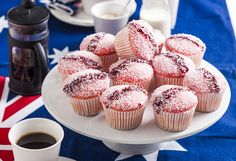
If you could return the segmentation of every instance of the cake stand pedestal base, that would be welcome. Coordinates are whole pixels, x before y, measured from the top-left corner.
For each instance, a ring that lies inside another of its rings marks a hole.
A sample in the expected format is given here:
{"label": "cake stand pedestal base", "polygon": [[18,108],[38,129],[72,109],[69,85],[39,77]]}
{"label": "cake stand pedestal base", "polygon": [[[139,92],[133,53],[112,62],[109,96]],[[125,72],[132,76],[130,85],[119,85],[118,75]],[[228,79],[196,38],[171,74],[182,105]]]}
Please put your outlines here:
{"label": "cake stand pedestal base", "polygon": [[148,154],[153,152],[159,149],[159,148],[162,143],[146,144],[127,144],[115,143],[104,141],[103,142],[108,148],[112,150],[123,154],[134,155],[139,155]]}

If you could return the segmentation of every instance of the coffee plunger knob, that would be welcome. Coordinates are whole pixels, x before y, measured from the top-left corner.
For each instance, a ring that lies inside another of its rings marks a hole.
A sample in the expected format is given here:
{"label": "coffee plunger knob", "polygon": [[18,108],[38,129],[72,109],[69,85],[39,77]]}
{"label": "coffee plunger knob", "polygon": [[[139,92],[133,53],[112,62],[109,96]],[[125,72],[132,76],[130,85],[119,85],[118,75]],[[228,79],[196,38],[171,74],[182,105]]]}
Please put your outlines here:
{"label": "coffee plunger knob", "polygon": [[21,4],[24,8],[29,9],[33,8],[35,4],[34,0],[22,0]]}

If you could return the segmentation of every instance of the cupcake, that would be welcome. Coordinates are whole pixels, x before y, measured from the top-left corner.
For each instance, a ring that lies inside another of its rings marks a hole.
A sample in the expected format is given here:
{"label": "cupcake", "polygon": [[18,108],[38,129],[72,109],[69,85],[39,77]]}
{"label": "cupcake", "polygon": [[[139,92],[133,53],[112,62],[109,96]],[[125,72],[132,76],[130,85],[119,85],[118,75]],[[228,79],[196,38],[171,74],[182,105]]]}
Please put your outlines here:
{"label": "cupcake", "polygon": [[115,36],[111,34],[102,32],[97,33],[93,34],[92,34],[84,38],[80,45],[80,50],[86,50],[92,52],[101,58],[103,65],[103,66],[105,70],[109,70],[108,69],[110,65],[118,60],[118,57],[115,50],[114,44],[115,40]]}
{"label": "cupcake", "polygon": [[99,57],[92,53],[87,51],[80,51],[76,50],[78,51],[74,51],[65,56],[61,58],[60,59],[58,63],[58,70],[61,75],[63,80],[64,80],[70,75],[76,72],[78,72],[82,71],[86,69],[96,69],[101,70],[102,68],[102,63]]}
{"label": "cupcake", "polygon": [[165,42],[165,38],[161,31],[157,29],[154,29],[154,32],[158,46],[158,50],[160,54],[161,52]]}
{"label": "cupcake", "polygon": [[153,69],[151,65],[145,60],[143,60],[135,58],[131,58],[127,59],[121,59],[115,63],[110,66],[109,71],[109,75],[113,82],[113,85],[119,85],[126,84],[133,85],[137,85],[147,90],[149,89],[149,86],[151,81],[153,77]]}
{"label": "cupcake", "polygon": [[205,52],[206,48],[205,44],[198,38],[192,35],[188,34],[174,34],[176,35],[171,35],[170,37],[166,39],[165,46],[166,50],[168,51],[175,52],[179,54],[181,54],[192,59],[195,64],[197,68],[200,67],[203,56]]}
{"label": "cupcake", "polygon": [[117,53],[120,58],[126,58],[135,57],[141,59],[143,59],[149,61],[153,59],[154,55],[160,54],[160,50],[157,43],[157,39],[153,29],[147,22],[140,20],[133,20],[124,28],[119,32],[117,34],[115,38],[115,46]]}
{"label": "cupcake", "polygon": [[101,102],[100,104],[99,97],[102,93],[104,91],[109,88],[110,82],[110,80],[107,73],[92,69],[86,69],[86,70],[72,74],[65,80],[64,85],[65,83],[63,90],[68,97],[69,97],[74,110],[77,114],[84,116],[90,116],[97,115],[102,109]]}
{"label": "cupcake", "polygon": [[206,69],[205,68],[201,68],[189,73],[187,73],[184,79],[183,85],[189,88],[196,93],[196,95],[198,98],[198,104],[196,110],[202,112],[211,112],[217,110],[220,105],[224,91],[226,90],[226,81],[222,76],[214,74]]}
{"label": "cupcake", "polygon": [[195,69],[195,66],[191,59],[188,58],[178,54],[171,52],[164,52],[166,53],[162,53],[159,55],[155,56],[154,61],[153,59],[152,64],[154,69],[154,73],[156,81],[156,84],[159,88],[159,86],[168,84],[177,85],[183,85],[183,79],[186,73],[190,72]]}
{"label": "cupcake", "polygon": [[137,128],[141,123],[146,103],[148,98],[147,93],[148,95],[147,91],[142,88],[138,86],[132,85],[117,85],[119,86],[115,86],[111,87],[102,93],[100,100],[102,104],[104,111],[105,111],[106,121],[109,126],[115,129],[122,130],[129,130]]}
{"label": "cupcake", "polygon": [[173,132],[182,131],[188,128],[192,121],[193,115],[198,102],[197,98],[194,94],[189,88],[180,86],[172,85],[165,85],[158,88],[152,93],[151,98],[150,100],[153,107],[156,125],[160,128],[167,131]]}

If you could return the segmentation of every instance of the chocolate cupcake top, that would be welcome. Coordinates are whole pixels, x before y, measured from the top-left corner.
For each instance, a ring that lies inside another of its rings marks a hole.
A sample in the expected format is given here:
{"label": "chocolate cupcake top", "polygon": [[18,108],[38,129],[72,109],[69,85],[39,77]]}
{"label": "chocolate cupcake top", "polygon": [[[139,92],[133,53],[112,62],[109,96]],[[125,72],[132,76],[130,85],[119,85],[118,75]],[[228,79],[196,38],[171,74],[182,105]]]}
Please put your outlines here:
{"label": "chocolate cupcake top", "polygon": [[222,76],[215,74],[212,72],[204,68],[202,68],[195,70],[191,73],[187,73],[184,79],[184,86],[186,86],[197,93],[197,94],[206,93],[220,93],[225,91],[226,87],[226,82],[224,78]]}
{"label": "chocolate cupcake top", "polygon": [[119,86],[115,86],[111,87],[102,93],[100,100],[104,107],[108,109],[112,109],[120,111],[130,111],[139,109],[144,107],[146,103],[148,98],[147,93],[148,95],[147,91],[137,86],[133,85],[117,85]]}
{"label": "chocolate cupcake top", "polygon": [[92,52],[97,55],[106,55],[115,53],[115,45],[114,47],[115,36],[111,34],[102,32],[97,33],[93,34],[92,34],[85,37],[82,41],[80,45],[80,50],[86,50]]}
{"label": "chocolate cupcake top", "polygon": [[197,98],[195,95],[189,88],[180,86],[172,85],[165,85],[158,88],[152,93],[151,98],[151,103],[153,106],[154,112],[158,113],[158,114],[162,112],[177,113],[179,113],[184,112],[196,107],[196,106],[198,102]]}
{"label": "chocolate cupcake top", "polygon": [[68,96],[73,97],[88,98],[98,96],[104,91],[109,88],[110,82],[110,80],[107,73],[92,69],[86,69],[86,70],[79,72],[73,74],[68,77],[65,81],[63,90],[66,94]]}
{"label": "chocolate cupcake top", "polygon": [[60,73],[66,72],[70,74],[81,71],[85,69],[98,69],[98,70],[102,69],[102,63],[99,57],[92,53],[87,51],[74,51],[69,54],[61,58],[60,59],[58,63],[58,69]]}
{"label": "chocolate cupcake top", "polygon": [[149,61],[153,59],[154,55],[160,54],[159,53],[159,49],[157,41],[157,36],[154,32],[153,28],[147,22],[140,20],[132,20],[127,26],[129,32],[128,35],[130,45],[133,51],[137,58],[143,59]]}
{"label": "chocolate cupcake top", "polygon": [[157,55],[154,59],[152,63],[153,65],[154,71],[158,74],[169,77],[177,77],[181,78],[185,76],[185,74],[189,72],[190,71],[195,69],[195,66],[192,60],[184,56],[171,52],[166,52],[164,53],[159,54],[161,55]]}
{"label": "chocolate cupcake top", "polygon": [[166,39],[165,46],[168,51],[173,51],[186,56],[192,56],[202,54],[204,54],[206,49],[206,45],[198,38],[195,36],[188,34],[174,34],[176,35],[171,35],[170,37]]}
{"label": "chocolate cupcake top", "polygon": [[121,59],[116,62],[110,66],[109,70],[109,74],[112,79],[122,79],[134,81],[139,80],[146,80],[146,79],[150,80],[153,76],[153,69],[149,62],[148,62],[145,60],[143,60],[135,58],[132,58],[128,59]]}

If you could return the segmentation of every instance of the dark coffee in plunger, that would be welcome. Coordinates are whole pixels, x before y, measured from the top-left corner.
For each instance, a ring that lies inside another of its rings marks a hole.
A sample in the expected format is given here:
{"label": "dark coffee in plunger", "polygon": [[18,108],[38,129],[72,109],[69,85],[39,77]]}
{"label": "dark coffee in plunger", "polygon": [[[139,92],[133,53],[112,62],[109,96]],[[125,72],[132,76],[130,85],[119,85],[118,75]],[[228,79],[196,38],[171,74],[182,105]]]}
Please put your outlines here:
{"label": "dark coffee in plunger", "polygon": [[13,8],[8,11],[7,17],[9,24],[9,32],[8,36],[9,42],[10,80],[9,84],[10,90],[18,94],[23,95],[33,95],[41,93],[41,89],[42,83],[48,71],[48,57],[47,59],[48,51],[48,38],[49,34],[48,27],[49,11],[43,7],[35,6],[33,0],[22,0],[21,5]]}

